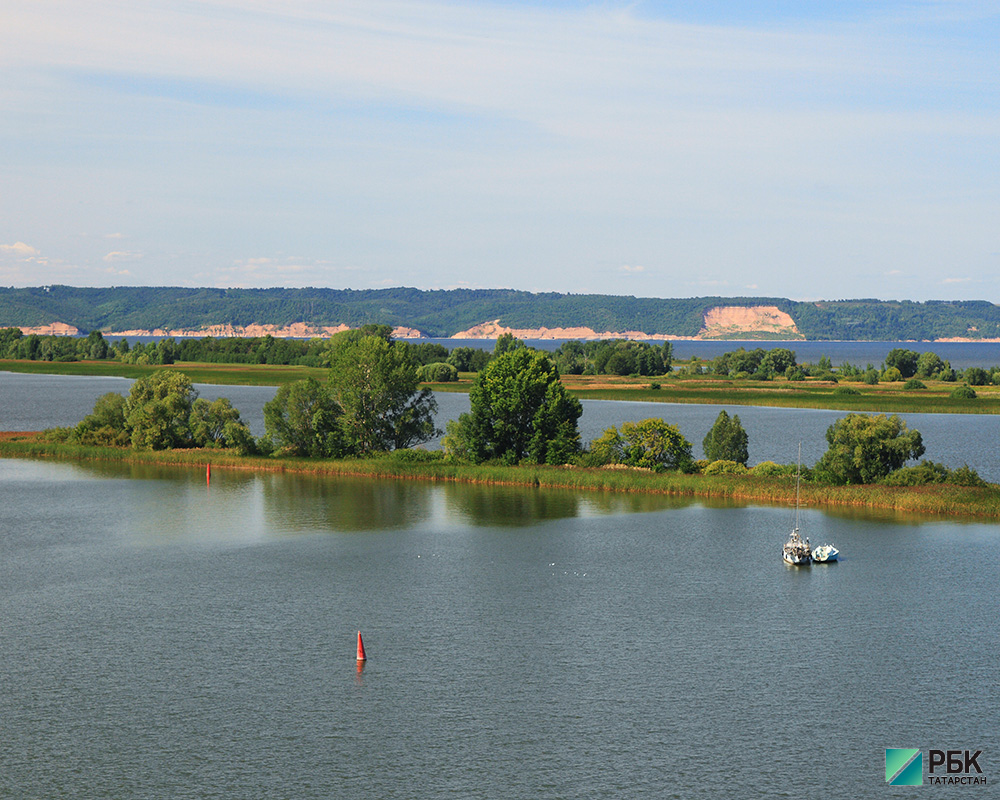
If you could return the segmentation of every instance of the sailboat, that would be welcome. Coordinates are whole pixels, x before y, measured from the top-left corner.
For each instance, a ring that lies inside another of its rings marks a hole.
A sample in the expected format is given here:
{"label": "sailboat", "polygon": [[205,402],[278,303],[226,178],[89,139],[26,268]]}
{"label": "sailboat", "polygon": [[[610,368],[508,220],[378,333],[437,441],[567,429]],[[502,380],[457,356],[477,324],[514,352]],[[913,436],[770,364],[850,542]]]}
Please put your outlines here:
{"label": "sailboat", "polygon": [[796,484],[795,524],[788,540],[783,547],[782,554],[783,559],[786,563],[797,566],[810,564],[812,560],[812,553],[808,538],[803,540],[799,533],[799,524],[801,461],[801,442],[799,448]]}

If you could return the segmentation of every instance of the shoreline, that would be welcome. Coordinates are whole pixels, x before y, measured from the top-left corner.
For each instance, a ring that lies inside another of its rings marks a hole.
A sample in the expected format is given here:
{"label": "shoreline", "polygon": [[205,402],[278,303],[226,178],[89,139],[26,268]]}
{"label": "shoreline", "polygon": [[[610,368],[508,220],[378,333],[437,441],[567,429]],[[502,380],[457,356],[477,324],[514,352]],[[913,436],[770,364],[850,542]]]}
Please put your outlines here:
{"label": "shoreline", "polygon": [[[425,451],[401,451],[376,458],[335,460],[296,458],[243,457],[213,449],[148,451],[119,448],[73,445],[40,441],[38,433],[0,432],[0,458],[94,462],[253,472],[282,472],[332,477],[357,477],[375,480],[414,480],[549,489],[654,494],[751,504],[788,506],[796,501],[794,478],[646,472],[642,470],[535,465],[506,466],[457,464]],[[1000,484],[974,488],[942,483],[911,487],[893,487],[876,484],[844,486],[802,483],[801,504],[823,510],[848,510],[954,520],[983,521],[1000,519]]]}

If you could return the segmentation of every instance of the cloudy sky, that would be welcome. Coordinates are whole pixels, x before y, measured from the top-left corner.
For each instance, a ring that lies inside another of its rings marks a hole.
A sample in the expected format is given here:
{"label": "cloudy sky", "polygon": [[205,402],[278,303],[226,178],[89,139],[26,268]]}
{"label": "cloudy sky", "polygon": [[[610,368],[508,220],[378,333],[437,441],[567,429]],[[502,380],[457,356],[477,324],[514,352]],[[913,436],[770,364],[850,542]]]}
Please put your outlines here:
{"label": "cloudy sky", "polygon": [[754,0],[446,2],[442,0],[3,0],[0,14],[0,285],[121,285],[490,288],[660,296],[765,295],[802,298],[1000,299],[1000,5],[994,0]]}

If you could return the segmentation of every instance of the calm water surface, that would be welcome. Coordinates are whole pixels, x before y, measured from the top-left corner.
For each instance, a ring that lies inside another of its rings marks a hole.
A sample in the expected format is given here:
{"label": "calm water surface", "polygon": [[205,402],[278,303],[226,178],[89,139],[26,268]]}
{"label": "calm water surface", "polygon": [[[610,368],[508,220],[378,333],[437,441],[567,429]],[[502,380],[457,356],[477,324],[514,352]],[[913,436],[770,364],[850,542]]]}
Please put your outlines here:
{"label": "calm water surface", "polygon": [[[833,540],[846,554],[841,564],[793,569],[777,553],[792,520],[790,509],[696,505],[659,498],[217,473],[208,487],[200,471],[0,461],[0,608],[0,796],[13,798],[644,797],[865,797],[882,793],[885,746],[984,749],[982,764],[993,781],[997,778],[998,615],[995,570],[1000,531],[993,525],[887,520],[804,512],[801,527],[814,540]],[[359,674],[353,657],[356,630],[364,631],[369,661]]]}

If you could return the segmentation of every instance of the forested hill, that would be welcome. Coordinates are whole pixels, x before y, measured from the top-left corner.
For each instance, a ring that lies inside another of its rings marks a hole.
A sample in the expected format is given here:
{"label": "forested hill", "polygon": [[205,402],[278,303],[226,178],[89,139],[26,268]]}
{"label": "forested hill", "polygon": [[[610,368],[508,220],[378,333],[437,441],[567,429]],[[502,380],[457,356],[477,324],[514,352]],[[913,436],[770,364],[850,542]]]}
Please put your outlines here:
{"label": "forested hill", "polygon": [[84,331],[174,330],[202,330],[214,326],[289,325],[300,323],[316,327],[374,323],[413,328],[430,337],[445,337],[497,319],[501,326],[516,329],[559,328],[589,328],[597,332],[640,332],[651,335],[696,336],[703,330],[707,312],[718,307],[772,307],[790,316],[801,338],[812,340],[928,340],[957,337],[1000,338],[1000,306],[983,301],[927,302],[864,300],[805,302],[760,297],[731,298],[713,297],[660,299],[623,296],[534,293],[503,289],[487,290],[462,289],[426,291],[409,288],[363,290],[307,288],[287,289],[230,289],[159,287],[84,288],[57,286],[29,288],[0,288],[0,326],[31,327],[62,323]]}

